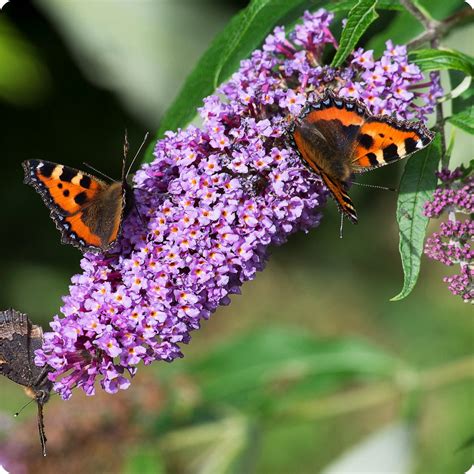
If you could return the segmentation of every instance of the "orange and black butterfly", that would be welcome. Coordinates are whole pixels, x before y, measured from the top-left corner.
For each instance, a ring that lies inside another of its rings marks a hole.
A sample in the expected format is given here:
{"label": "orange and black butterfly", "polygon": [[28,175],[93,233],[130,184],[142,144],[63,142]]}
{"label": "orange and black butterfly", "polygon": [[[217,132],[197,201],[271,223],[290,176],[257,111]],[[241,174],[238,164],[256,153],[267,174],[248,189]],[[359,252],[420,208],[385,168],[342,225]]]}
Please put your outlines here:
{"label": "orange and black butterfly", "polygon": [[43,332],[41,327],[32,324],[27,315],[12,309],[0,312],[0,374],[25,387],[26,393],[37,403],[38,411],[38,428],[43,455],[46,456],[46,439],[43,418],[43,406],[49,399],[53,384],[48,378],[49,367],[37,367],[34,362],[35,350],[40,349],[43,343]]}
{"label": "orange and black butterfly", "polygon": [[[67,166],[42,160],[29,160],[22,163],[25,173],[24,182],[33,186],[50,210],[50,214],[62,236],[61,243],[74,245],[83,251],[106,252],[114,246],[121,232],[123,221],[133,206],[133,193],[126,180],[130,168],[125,172],[125,164],[128,147],[127,139],[125,139],[121,180],[110,183],[101,180],[92,175]],[[135,156],[134,161],[147,137]]]}
{"label": "orange and black butterfly", "polygon": [[385,115],[372,115],[360,101],[336,96],[332,91],[327,91],[323,98],[305,108],[299,117],[295,119],[289,130],[290,137],[301,157],[311,170],[320,176],[335,200],[342,214],[354,223],[358,223],[357,214],[353,204],[347,193],[347,189],[354,173],[363,173],[404,158],[427,146],[435,136],[420,122],[400,121]]}

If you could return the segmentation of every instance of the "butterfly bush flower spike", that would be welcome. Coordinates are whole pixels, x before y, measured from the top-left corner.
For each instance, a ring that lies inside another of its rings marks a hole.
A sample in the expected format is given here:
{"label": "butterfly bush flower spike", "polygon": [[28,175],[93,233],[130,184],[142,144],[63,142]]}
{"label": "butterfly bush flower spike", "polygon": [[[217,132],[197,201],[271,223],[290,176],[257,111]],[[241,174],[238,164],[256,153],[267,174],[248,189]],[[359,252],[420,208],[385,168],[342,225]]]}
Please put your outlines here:
{"label": "butterfly bush flower spike", "polygon": [[333,15],[320,9],[317,13],[307,13],[292,33],[286,35],[283,27],[278,27],[266,39],[262,49],[254,51],[249,59],[242,61],[238,71],[212,95],[206,98],[200,112],[202,126],[167,133],[156,145],[154,162],[145,165],[135,174],[135,196],[141,218],[133,214],[124,222],[123,235],[115,253],[104,255],[86,253],[81,263],[82,273],[73,277],[69,295],[64,298],[63,318],[55,317],[42,350],[37,352],[36,362],[41,365],[49,364],[53,369],[50,375],[62,397],[68,398],[76,385],[92,396],[95,382],[99,378],[103,389],[111,393],[127,388],[139,362],[147,364],[157,360],[170,362],[181,356],[180,344],[189,342],[191,333],[220,306],[230,303],[230,295],[239,293],[242,284],[264,268],[269,245],[282,245],[296,231],[307,231],[319,224],[327,192],[319,177],[309,172],[288,142],[286,132],[293,117],[300,113],[306,102],[314,100],[329,87],[342,95],[362,98],[372,113],[394,113],[399,119],[423,118],[432,110],[439,87],[429,93],[431,82],[418,89],[422,76],[418,69],[408,63],[405,49],[388,44],[382,59],[374,59],[372,51],[357,51],[345,67],[336,69],[323,65],[323,52],[338,46],[330,30]]}
{"label": "butterfly bush flower spike", "polygon": [[449,266],[459,265],[459,273],[443,278],[452,293],[461,297],[463,301],[473,303],[474,299],[474,252],[471,246],[474,235],[474,223],[470,218],[474,210],[474,178],[472,174],[466,176],[462,168],[458,168],[453,171],[444,170],[437,174],[441,183],[435,191],[432,199],[425,204],[424,213],[427,217],[438,218],[443,214],[447,214],[447,220],[440,223],[439,232],[433,233],[427,240],[425,246],[425,254],[430,258]]}

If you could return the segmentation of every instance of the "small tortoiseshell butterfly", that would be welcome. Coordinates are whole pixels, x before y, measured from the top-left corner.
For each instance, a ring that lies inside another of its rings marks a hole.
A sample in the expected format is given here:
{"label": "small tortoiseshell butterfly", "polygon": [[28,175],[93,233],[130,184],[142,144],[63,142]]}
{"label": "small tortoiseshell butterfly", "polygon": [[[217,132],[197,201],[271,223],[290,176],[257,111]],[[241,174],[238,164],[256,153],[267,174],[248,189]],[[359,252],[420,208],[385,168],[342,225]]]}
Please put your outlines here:
{"label": "small tortoiseshell butterfly", "polygon": [[289,131],[293,143],[302,158],[312,171],[320,175],[336,202],[342,214],[349,218],[353,223],[357,223],[357,214],[353,204],[346,191],[353,174],[366,172],[404,158],[428,145],[434,137],[434,133],[430,131],[420,122],[400,121],[385,115],[373,116],[360,101],[336,96],[332,91],[327,91],[323,98],[305,108],[299,117],[295,119]]}
{"label": "small tortoiseshell butterfly", "polygon": [[4,375],[13,381],[24,386],[27,394],[36,401],[38,409],[38,426],[43,455],[46,456],[46,438],[44,430],[43,413],[43,406],[49,399],[53,383],[48,378],[49,367],[38,367],[34,364],[35,350],[40,349],[43,343],[43,332],[41,326],[33,325],[26,315],[12,309],[0,312],[0,374]]}
{"label": "small tortoiseshell butterfly", "polygon": [[91,175],[73,168],[63,165],[41,160],[29,160],[22,163],[25,173],[24,182],[33,186],[50,210],[50,214],[62,236],[61,243],[70,244],[84,251],[105,252],[112,248],[120,235],[123,221],[130,211],[133,205],[133,193],[126,180],[129,171],[147,138],[147,134],[126,173],[125,164],[129,141],[125,138],[123,163],[121,180],[109,184]]}

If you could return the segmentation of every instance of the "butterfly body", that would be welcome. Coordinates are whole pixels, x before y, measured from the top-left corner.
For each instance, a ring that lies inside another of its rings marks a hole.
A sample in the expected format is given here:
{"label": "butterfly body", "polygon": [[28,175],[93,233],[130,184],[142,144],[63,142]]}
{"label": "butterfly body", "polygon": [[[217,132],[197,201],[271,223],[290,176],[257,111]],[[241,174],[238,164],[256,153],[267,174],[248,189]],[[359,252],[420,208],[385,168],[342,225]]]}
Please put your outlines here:
{"label": "butterfly body", "polygon": [[26,393],[37,402],[38,410],[38,427],[44,456],[46,453],[45,447],[46,439],[44,432],[43,415],[43,406],[49,399],[53,384],[47,377],[49,368],[38,367],[34,364],[35,350],[40,349],[43,343],[43,332],[40,326],[33,325],[26,315],[12,309],[0,312],[0,374],[25,387]]}
{"label": "butterfly body", "polygon": [[71,244],[85,251],[105,252],[114,246],[121,231],[122,223],[133,203],[133,194],[125,179],[109,184],[91,175],[64,165],[41,160],[29,160],[22,163],[25,171],[25,183],[32,185],[41,196],[46,205],[50,210],[51,217],[62,234],[62,243]]}
{"label": "butterfly body", "polygon": [[358,100],[339,97],[329,90],[322,99],[306,107],[299,117],[295,119],[289,131],[292,143],[307,166],[320,176],[335,200],[341,212],[354,223],[358,221],[355,207],[347,193],[353,174],[365,172],[404,158],[425,147],[432,141],[434,134],[419,122],[399,121],[385,115],[375,116]]}

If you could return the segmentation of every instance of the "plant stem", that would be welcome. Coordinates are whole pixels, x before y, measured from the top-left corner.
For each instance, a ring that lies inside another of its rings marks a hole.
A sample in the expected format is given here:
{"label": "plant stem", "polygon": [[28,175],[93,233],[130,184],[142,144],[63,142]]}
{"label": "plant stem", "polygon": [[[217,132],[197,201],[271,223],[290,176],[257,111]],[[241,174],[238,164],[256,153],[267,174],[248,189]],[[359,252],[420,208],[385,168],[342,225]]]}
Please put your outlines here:
{"label": "plant stem", "polygon": [[457,12],[443,21],[432,24],[429,27],[424,23],[426,30],[407,44],[408,49],[415,49],[430,41],[435,38],[439,38],[448,34],[454,26],[460,23],[474,18],[474,10],[468,7]]}
{"label": "plant stem", "polygon": [[426,30],[434,29],[439,26],[440,22],[428,17],[426,12],[422,11],[412,0],[400,0],[400,2],[406,9],[408,11],[424,26]]}
{"label": "plant stem", "polygon": [[345,392],[327,397],[291,405],[278,411],[278,415],[286,417],[296,417],[306,420],[311,420],[336,416],[354,412],[365,409],[384,403],[392,402],[399,398],[416,390],[421,393],[474,377],[474,356],[469,356],[450,363],[418,373],[410,371],[403,372],[391,382],[380,382],[367,387],[349,390]]}
{"label": "plant stem", "polygon": [[452,100],[460,96],[461,95],[470,88],[472,81],[472,76],[466,76],[460,84],[454,89],[453,89],[448,93],[440,99],[440,102],[444,102]]}
{"label": "plant stem", "polygon": [[[443,169],[447,169],[449,166],[450,155],[446,153],[446,141],[444,124],[444,120],[443,105],[441,101],[437,101],[436,106],[436,128],[440,134],[441,140],[441,163]],[[439,39],[435,37],[430,42],[432,49],[439,49]],[[437,71],[432,74],[436,76],[436,80],[440,80],[440,73],[441,72]]]}

